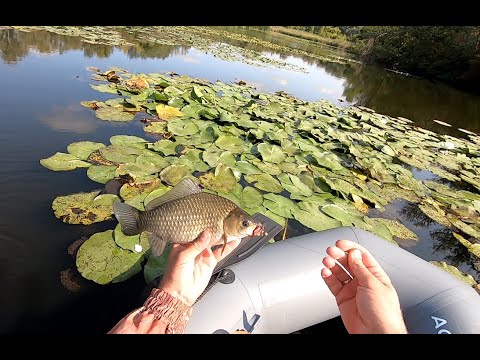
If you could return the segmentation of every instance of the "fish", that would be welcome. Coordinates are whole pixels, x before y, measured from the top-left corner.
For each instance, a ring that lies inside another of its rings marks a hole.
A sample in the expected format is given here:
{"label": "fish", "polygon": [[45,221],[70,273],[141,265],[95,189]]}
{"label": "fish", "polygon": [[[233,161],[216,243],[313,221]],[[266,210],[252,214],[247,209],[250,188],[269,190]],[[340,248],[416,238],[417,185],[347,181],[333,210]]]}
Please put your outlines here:
{"label": "fish", "polygon": [[258,222],[236,204],[230,200],[221,196],[205,192],[194,182],[188,178],[182,180],[169,191],[163,195],[150,201],[145,206],[145,211],[141,211],[136,208],[118,200],[114,202],[114,214],[121,226],[121,230],[125,235],[129,236],[147,232],[153,256],[160,256],[163,252],[167,243],[187,243],[195,241],[204,230],[210,229],[214,237],[214,245],[223,243],[222,254],[226,246],[227,242],[249,236],[262,236],[266,234],[263,224]]}

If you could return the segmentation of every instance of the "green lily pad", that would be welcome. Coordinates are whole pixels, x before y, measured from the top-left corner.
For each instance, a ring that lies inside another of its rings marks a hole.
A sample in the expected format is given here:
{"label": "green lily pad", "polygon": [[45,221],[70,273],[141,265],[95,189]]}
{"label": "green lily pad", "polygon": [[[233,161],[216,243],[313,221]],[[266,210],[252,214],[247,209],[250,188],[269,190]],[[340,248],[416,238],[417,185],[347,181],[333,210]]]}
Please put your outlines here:
{"label": "green lily pad", "polygon": [[159,184],[159,187],[156,189],[152,191],[145,197],[143,201],[145,205],[147,204],[154,199],[163,195],[168,192],[171,188],[167,187],[162,184]]}
{"label": "green lily pad", "polygon": [[89,156],[92,152],[106,146],[102,143],[100,143],[88,141],[82,141],[80,142],[76,142],[72,143],[67,146],[67,151],[71,154],[82,160],[87,160]]}
{"label": "green lily pad", "polygon": [[144,127],[144,131],[146,132],[158,134],[162,135],[167,138],[173,135],[169,133],[167,129],[167,123],[163,121],[156,121],[150,123],[146,126]]}
{"label": "green lily pad", "polygon": [[155,151],[163,153],[165,155],[177,155],[176,148],[179,144],[175,142],[168,140],[161,140],[156,142],[152,145],[152,147]]}
{"label": "green lily pad", "polygon": [[282,148],[276,145],[272,145],[267,143],[262,143],[257,146],[257,147],[262,157],[263,161],[270,162],[277,164],[278,164],[284,161],[286,157],[285,153],[283,152]]}
{"label": "green lily pad", "polygon": [[158,104],[155,109],[159,118],[163,120],[170,120],[175,119],[183,115],[183,114],[178,108],[162,104]]}
{"label": "green lily pad", "polygon": [[115,178],[115,171],[117,168],[117,166],[101,165],[91,165],[87,170],[87,176],[92,180],[96,182],[104,184],[109,180]]}
{"label": "green lily pad", "polygon": [[160,172],[160,176],[161,180],[169,185],[173,186],[180,182],[183,178],[192,173],[192,171],[190,167],[186,165],[178,165],[174,164],[167,167]]}
{"label": "green lily pad", "polygon": [[167,264],[168,257],[171,250],[171,244],[167,244],[165,249],[161,256],[155,256],[151,255],[148,259],[144,267],[144,278],[146,283],[149,284],[154,280],[160,276],[164,274]]}
{"label": "green lily pad", "polygon": [[124,164],[120,164],[115,171],[115,175],[118,177],[125,175],[129,175],[129,177],[135,181],[137,181],[142,178],[143,178],[147,175],[155,174],[161,171],[163,167],[150,163],[139,163],[141,164],[133,163],[128,163]]}
{"label": "green lily pad", "polygon": [[407,228],[402,224],[396,220],[387,219],[381,218],[372,218],[376,221],[383,223],[389,230],[393,236],[395,236],[401,239],[407,239],[418,240],[418,239],[417,235]]}
{"label": "green lily pad", "polygon": [[168,131],[175,135],[185,136],[189,136],[195,134],[199,132],[198,126],[193,122],[190,120],[186,120],[179,119],[175,120],[172,120],[168,121],[167,126]]}
{"label": "green lily pad", "polygon": [[324,152],[325,153],[314,152],[313,156],[319,165],[324,167],[333,171],[339,171],[343,170],[343,166],[341,164],[341,160],[339,157],[332,153]]}
{"label": "green lily pad", "polygon": [[86,193],[79,193],[63,196],[56,197],[53,201],[52,208],[56,217],[65,223],[72,224],[79,224],[88,225],[97,222],[99,222],[113,218],[113,203],[118,197],[112,194],[107,194],[99,195],[101,191],[94,191]]}
{"label": "green lily pad", "polygon": [[221,135],[215,142],[215,144],[218,148],[229,151],[233,154],[240,154],[244,152],[247,148],[244,141],[237,137],[238,136],[228,135]]}
{"label": "green lily pad", "polygon": [[[367,227],[363,229],[369,231],[390,242],[398,246],[398,244],[393,238],[392,234],[386,225],[376,219],[365,216],[363,219],[365,224],[367,224]],[[357,226],[359,225],[358,223]]]}
{"label": "green lily pad", "polygon": [[252,187],[248,186],[243,189],[241,196],[241,207],[245,209],[246,208],[256,208],[262,206],[263,200],[262,194],[256,189]]}
{"label": "green lily pad", "polygon": [[139,144],[141,148],[145,148],[144,144],[148,142],[144,139],[137,136],[127,135],[115,135],[110,138],[110,143],[113,144],[117,145],[128,144],[132,145],[133,144]]}
{"label": "green lily pad", "polygon": [[83,277],[102,285],[119,282],[126,280],[137,273],[142,269],[141,264],[144,255],[119,248],[116,244],[113,238],[113,230],[108,230],[93,235],[81,245],[78,251],[76,259],[76,265],[78,270]]}
{"label": "green lily pad", "polygon": [[132,121],[135,117],[135,115],[128,112],[123,111],[123,107],[99,107],[95,112],[96,117],[102,120],[111,121]]}
{"label": "green lily pad", "polygon": [[40,160],[40,164],[45,167],[51,170],[56,171],[67,171],[72,170],[76,168],[83,168],[91,166],[91,164],[87,162],[83,161],[79,158],[73,155],[59,152],[58,152],[53,155],[47,158]]}
{"label": "green lily pad", "polygon": [[342,226],[342,224],[340,221],[333,219],[319,211],[318,205],[313,203],[303,201],[298,204],[298,208],[293,208],[292,213],[293,217],[302,224],[311,229],[315,231],[321,231],[329,229],[336,228]]}
{"label": "green lily pad", "polygon": [[351,226],[363,221],[363,218],[352,213],[343,207],[337,204],[326,204],[321,207],[321,211],[326,214],[335,219],[341,222],[343,226]]}
{"label": "green lily pad", "polygon": [[109,84],[102,84],[98,85],[90,85],[92,89],[93,89],[100,92],[117,94],[118,92],[117,88],[115,85]]}
{"label": "green lily pad", "polygon": [[268,193],[263,195],[264,200],[263,201],[263,206],[270,211],[276,214],[285,218],[293,218],[292,212],[294,208],[298,208],[297,207],[296,203],[289,199],[280,195],[272,194],[273,193]]}
{"label": "green lily pad", "polygon": [[477,284],[476,280],[470,275],[463,272],[454,266],[450,265],[443,261],[430,261],[430,263],[444,270],[453,276],[462,281],[463,281],[471,286],[473,286]]}
{"label": "green lily pad", "polygon": [[291,174],[283,173],[277,176],[280,181],[285,190],[286,190],[292,194],[296,194],[308,197],[313,194],[312,190],[296,176]]}
{"label": "green lily pad", "polygon": [[215,169],[214,173],[211,172],[204,175],[199,178],[200,184],[206,188],[219,192],[227,193],[232,190],[236,188],[237,181],[235,177],[231,168],[223,164],[219,164]]}
{"label": "green lily pad", "polygon": [[122,233],[120,224],[117,224],[114,230],[114,240],[117,245],[122,249],[129,250],[135,253],[139,253],[144,254],[150,249],[150,246],[147,233],[144,233],[132,236],[128,236]]}
{"label": "green lily pad", "polygon": [[247,182],[253,183],[256,188],[269,192],[275,193],[279,193],[283,191],[283,189],[278,180],[274,178],[268,174],[254,174],[250,175],[245,175],[244,177]]}

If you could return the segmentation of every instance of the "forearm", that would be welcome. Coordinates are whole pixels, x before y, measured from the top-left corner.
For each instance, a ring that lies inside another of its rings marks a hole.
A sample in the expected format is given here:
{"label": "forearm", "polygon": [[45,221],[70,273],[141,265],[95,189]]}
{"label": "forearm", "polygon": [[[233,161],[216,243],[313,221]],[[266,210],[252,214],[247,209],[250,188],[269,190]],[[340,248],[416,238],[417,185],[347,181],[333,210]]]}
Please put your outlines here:
{"label": "forearm", "polygon": [[161,289],[153,289],[149,296],[142,307],[124,317],[113,329],[109,331],[109,334],[133,333],[152,334],[168,334],[183,333],[190,318],[192,309],[187,305],[177,298],[160,288]]}

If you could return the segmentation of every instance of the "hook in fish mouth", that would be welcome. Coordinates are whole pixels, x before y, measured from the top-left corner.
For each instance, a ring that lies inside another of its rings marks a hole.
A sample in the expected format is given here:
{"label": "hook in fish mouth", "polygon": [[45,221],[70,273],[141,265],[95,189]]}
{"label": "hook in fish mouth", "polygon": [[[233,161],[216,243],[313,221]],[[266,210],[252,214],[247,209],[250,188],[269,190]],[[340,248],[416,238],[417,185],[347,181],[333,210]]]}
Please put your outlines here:
{"label": "hook in fish mouth", "polygon": [[262,225],[260,222],[255,228],[252,234],[252,236],[263,236],[269,234],[265,231],[263,223]]}

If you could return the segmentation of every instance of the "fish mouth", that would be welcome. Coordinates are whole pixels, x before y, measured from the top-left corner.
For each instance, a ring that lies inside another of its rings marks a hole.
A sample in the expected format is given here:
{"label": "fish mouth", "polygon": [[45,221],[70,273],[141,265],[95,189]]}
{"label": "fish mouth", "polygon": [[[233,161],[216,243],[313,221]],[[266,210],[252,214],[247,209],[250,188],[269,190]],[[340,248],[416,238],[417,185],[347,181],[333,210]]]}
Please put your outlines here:
{"label": "fish mouth", "polygon": [[252,236],[263,236],[268,234],[265,230],[263,224],[259,223],[261,224],[257,224],[257,225],[253,231]]}

